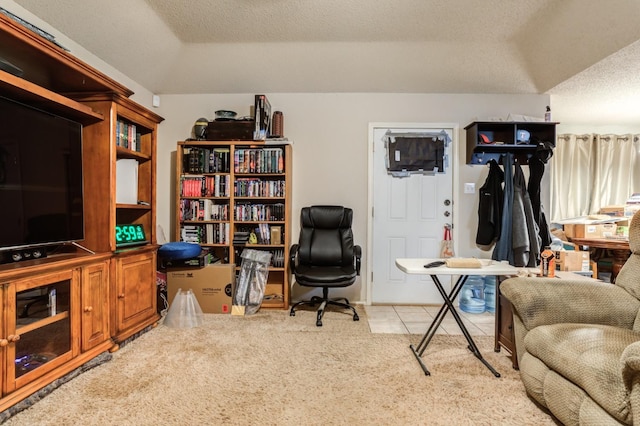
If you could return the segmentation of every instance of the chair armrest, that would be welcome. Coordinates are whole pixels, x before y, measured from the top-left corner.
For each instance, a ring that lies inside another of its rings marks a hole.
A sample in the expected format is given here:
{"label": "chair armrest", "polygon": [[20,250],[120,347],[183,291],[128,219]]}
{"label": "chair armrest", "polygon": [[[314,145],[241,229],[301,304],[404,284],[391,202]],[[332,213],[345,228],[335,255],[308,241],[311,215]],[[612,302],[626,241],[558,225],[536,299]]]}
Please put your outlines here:
{"label": "chair armrest", "polygon": [[640,307],[640,302],[623,289],[615,285],[592,281],[578,280],[565,280],[554,278],[531,278],[519,277],[505,280],[500,286],[500,292],[512,303],[514,313],[520,318],[526,329],[530,330],[540,325],[560,323],[581,323],[610,325],[624,328],[632,329],[637,314]]}
{"label": "chair armrest", "polygon": [[356,275],[360,275],[361,263],[361,252],[362,254],[361,246],[357,245],[354,246],[355,267],[356,271]]}
{"label": "chair armrest", "polygon": [[296,259],[299,247],[299,244],[294,244],[290,247],[289,260],[289,266],[292,273],[296,272],[295,271]]}

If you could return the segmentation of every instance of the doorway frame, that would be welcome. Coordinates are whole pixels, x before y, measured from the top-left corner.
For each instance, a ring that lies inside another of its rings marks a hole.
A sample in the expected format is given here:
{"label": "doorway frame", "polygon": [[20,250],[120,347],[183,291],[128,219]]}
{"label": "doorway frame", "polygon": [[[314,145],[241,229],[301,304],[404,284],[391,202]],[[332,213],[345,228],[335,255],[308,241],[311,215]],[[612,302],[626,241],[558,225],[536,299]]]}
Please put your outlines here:
{"label": "doorway frame", "polygon": [[[365,281],[366,281],[366,293],[365,302],[369,307],[372,303],[372,291],[373,281],[372,272],[373,266],[370,260],[373,259],[373,229],[374,181],[373,177],[374,149],[374,142],[373,138],[375,129],[382,128],[391,128],[414,129],[418,130],[438,128],[445,129],[452,129],[452,135],[453,135],[450,165],[453,180],[452,185],[452,216],[451,223],[453,227],[455,236],[456,222],[458,216],[459,184],[459,166],[461,164],[460,152],[465,152],[458,149],[460,141],[460,127],[459,123],[406,122],[370,122],[368,126],[368,180],[367,207],[367,237]],[[458,254],[458,238],[454,238],[454,252]]]}

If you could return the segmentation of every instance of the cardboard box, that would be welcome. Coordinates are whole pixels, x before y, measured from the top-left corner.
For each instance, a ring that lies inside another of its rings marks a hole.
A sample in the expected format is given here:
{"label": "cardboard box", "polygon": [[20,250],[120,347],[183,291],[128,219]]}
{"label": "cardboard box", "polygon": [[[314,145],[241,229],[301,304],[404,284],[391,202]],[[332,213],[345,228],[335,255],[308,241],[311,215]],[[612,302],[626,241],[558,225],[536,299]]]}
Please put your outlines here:
{"label": "cardboard box", "polygon": [[235,285],[235,265],[231,264],[218,264],[209,265],[198,269],[191,268],[177,269],[169,269],[167,272],[167,294],[170,307],[173,300],[179,289],[186,290],[191,289],[194,293],[203,312],[206,313],[219,313],[228,314],[231,310],[233,289]]}
{"label": "cardboard box", "polygon": [[600,214],[605,214],[616,217],[620,217],[625,215],[625,206],[623,205],[612,205],[610,206],[606,206],[601,208],[600,210]]}
{"label": "cardboard box", "polygon": [[556,269],[562,271],[569,271],[590,272],[590,255],[588,251],[555,251],[556,265]]}
{"label": "cardboard box", "polygon": [[640,211],[640,204],[627,204],[626,206],[625,204],[624,216],[628,217],[632,217],[636,212]]}
{"label": "cardboard box", "polygon": [[617,224],[613,223],[605,223],[603,224],[564,224],[564,232],[568,238],[603,238],[614,237],[616,234]]}

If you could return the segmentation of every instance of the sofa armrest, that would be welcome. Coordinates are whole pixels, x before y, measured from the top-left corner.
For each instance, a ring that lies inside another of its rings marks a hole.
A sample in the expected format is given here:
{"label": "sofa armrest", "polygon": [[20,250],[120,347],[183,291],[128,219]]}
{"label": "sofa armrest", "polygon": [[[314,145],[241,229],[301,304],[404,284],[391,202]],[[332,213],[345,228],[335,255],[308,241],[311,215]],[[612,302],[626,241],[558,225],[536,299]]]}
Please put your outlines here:
{"label": "sofa armrest", "polygon": [[631,410],[632,413],[637,413],[640,408],[640,341],[631,344],[624,350],[620,359],[622,367],[622,376],[625,387],[630,396]]}
{"label": "sofa armrest", "polygon": [[632,381],[636,381],[640,380],[636,376],[640,375],[640,341],[637,341],[626,347],[621,356],[621,363],[623,370],[623,378],[628,389],[631,390]]}
{"label": "sofa armrest", "polygon": [[528,331],[540,325],[560,323],[582,323],[608,325],[632,329],[637,314],[640,307],[640,301],[618,286],[594,281],[576,280],[566,280],[551,278],[518,277],[505,280],[500,286],[500,291],[513,305],[514,314],[518,315]]}

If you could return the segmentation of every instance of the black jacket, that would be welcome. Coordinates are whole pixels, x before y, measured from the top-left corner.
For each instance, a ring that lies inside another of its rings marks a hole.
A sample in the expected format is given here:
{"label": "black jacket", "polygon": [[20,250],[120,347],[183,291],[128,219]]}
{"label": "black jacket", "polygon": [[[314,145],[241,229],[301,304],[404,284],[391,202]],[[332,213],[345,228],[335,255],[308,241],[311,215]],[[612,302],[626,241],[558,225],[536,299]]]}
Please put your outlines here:
{"label": "black jacket", "polygon": [[489,251],[500,237],[504,194],[502,184],[504,180],[504,174],[495,159],[488,162],[489,168],[489,173],[483,185],[479,190],[478,226],[476,240],[476,245],[481,249],[485,251]]}

